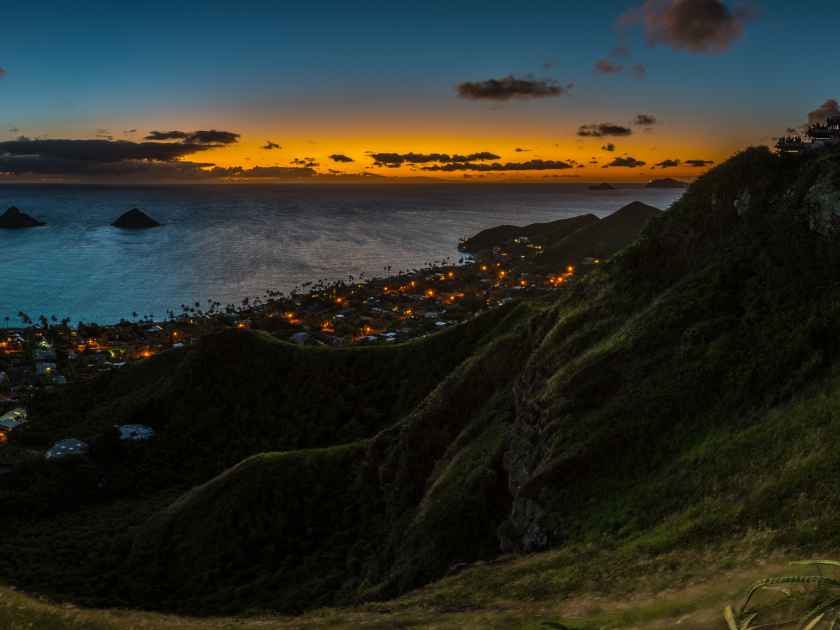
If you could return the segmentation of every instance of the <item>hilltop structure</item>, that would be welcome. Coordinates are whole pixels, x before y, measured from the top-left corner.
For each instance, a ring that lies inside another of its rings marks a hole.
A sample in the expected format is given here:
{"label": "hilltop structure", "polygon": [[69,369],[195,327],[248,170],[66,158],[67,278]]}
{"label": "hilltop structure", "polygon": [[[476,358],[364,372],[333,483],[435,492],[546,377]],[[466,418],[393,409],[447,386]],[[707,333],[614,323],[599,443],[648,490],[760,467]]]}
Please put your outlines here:
{"label": "hilltop structure", "polygon": [[827,146],[840,144],[840,116],[827,117],[825,122],[811,125],[803,136],[796,135],[784,136],[777,141],[776,148],[779,153],[792,153],[797,154],[807,150],[814,150]]}

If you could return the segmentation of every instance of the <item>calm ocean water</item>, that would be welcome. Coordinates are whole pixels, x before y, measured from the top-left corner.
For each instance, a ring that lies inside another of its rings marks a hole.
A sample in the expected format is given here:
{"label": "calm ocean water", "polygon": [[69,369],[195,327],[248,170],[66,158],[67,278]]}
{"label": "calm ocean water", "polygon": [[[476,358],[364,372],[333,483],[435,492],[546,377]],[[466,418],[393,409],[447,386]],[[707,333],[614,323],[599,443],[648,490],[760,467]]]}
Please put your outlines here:
{"label": "calm ocean water", "polygon": [[[180,303],[206,302],[208,297],[226,304],[273,289],[287,291],[302,283],[322,278],[339,279],[364,272],[368,276],[382,275],[387,264],[395,270],[415,268],[445,258],[458,259],[457,239],[498,224],[523,224],[591,213],[603,217],[635,199],[666,209],[683,191],[628,188],[611,191],[590,191],[583,185],[472,185],[426,184],[410,185],[144,186],[0,185],[0,212],[12,204],[48,223],[48,227],[18,231],[0,230],[0,325],[17,323],[17,312],[107,323],[138,313],[164,317],[168,308],[180,312]],[[156,229],[129,233],[109,226],[124,211],[137,205],[166,226]]]}

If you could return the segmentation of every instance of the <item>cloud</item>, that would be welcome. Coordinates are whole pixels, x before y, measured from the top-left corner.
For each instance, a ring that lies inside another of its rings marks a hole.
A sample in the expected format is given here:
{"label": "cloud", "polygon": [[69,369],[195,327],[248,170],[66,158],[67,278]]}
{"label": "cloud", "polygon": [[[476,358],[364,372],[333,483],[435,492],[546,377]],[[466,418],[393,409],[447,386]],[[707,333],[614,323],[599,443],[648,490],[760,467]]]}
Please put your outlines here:
{"label": "cloud", "polygon": [[370,156],[374,162],[374,166],[382,167],[395,168],[402,166],[404,164],[422,164],[435,162],[442,163],[464,163],[482,161],[497,160],[501,157],[491,152],[484,151],[465,155],[457,154],[452,155],[444,153],[438,153],[422,154],[410,152],[402,154],[385,152],[371,153]]}
{"label": "cloud", "polygon": [[169,131],[152,131],[143,139],[149,141],[157,141],[180,140],[187,144],[208,145],[223,145],[235,143],[239,140],[240,134],[226,131],[212,130],[202,130],[190,132],[173,130]]}
{"label": "cloud", "polygon": [[79,140],[58,139],[40,140],[22,137],[13,141],[0,142],[0,154],[7,157],[22,156],[105,163],[133,160],[171,161],[184,156],[214,148],[210,145],[200,144],[117,141],[101,139]]}
{"label": "cloud", "polygon": [[21,137],[16,140],[0,142],[0,174],[11,175],[82,176],[163,178],[180,177],[206,177],[208,168],[214,164],[188,161],[181,158],[221,146],[213,144],[199,144],[183,142],[138,142],[97,138],[81,140],[61,139],[32,139]]}
{"label": "cloud", "polygon": [[182,161],[162,161],[142,159],[131,159],[109,162],[93,161],[28,155],[20,156],[0,155],[0,175],[23,175],[77,177],[152,178],[191,178],[207,176],[204,169],[213,165],[211,164]]}
{"label": "cloud", "polygon": [[692,52],[712,53],[725,51],[742,36],[745,26],[754,15],[753,11],[742,5],[736,6],[731,10],[722,0],[646,0],[644,4],[625,14],[620,21],[621,25],[643,24],[649,45],[665,44],[677,50],[686,50]]}
{"label": "cloud", "polygon": [[342,154],[332,154],[328,157],[334,162],[347,163],[354,162],[354,159],[346,155]]}
{"label": "cloud", "polygon": [[637,126],[651,126],[657,124],[658,122],[657,118],[653,115],[649,114],[639,114],[634,118],[633,124]]}
{"label": "cloud", "polygon": [[532,150],[528,148],[517,147],[513,150],[518,153],[521,152],[528,152]]}
{"label": "cloud", "polygon": [[714,164],[714,161],[710,160],[690,159],[691,160],[670,159],[666,159],[662,161],[654,164],[652,168],[659,168],[661,169],[674,168],[682,165],[695,168],[700,168]]}
{"label": "cloud", "polygon": [[262,149],[266,150],[281,149],[280,145],[270,140],[267,140],[265,145],[262,145]]}
{"label": "cloud", "polygon": [[296,158],[290,161],[294,165],[306,168],[315,168],[320,165],[314,157],[305,157],[303,158]]}
{"label": "cloud", "polygon": [[11,127],[7,130],[11,133],[17,133],[20,131],[19,128],[15,127]]}
{"label": "cloud", "polygon": [[422,170],[431,171],[451,172],[456,171],[473,171],[490,172],[513,171],[558,170],[572,169],[573,165],[566,161],[546,160],[536,159],[525,162],[487,163],[463,162],[440,164],[422,167]]}
{"label": "cloud", "polygon": [[647,70],[644,64],[636,64],[631,67],[631,72],[634,78],[641,80],[645,79],[647,75]]}
{"label": "cloud", "polygon": [[197,144],[212,144],[223,145],[236,143],[241,135],[232,132],[215,130],[205,130],[203,131],[195,131],[188,135],[185,141]]}
{"label": "cloud", "polygon": [[615,63],[607,59],[601,59],[594,64],[594,69],[598,74],[612,75],[619,74],[623,71],[624,67],[620,64]]}
{"label": "cloud", "polygon": [[662,161],[655,164],[652,168],[662,168],[660,169],[673,168],[677,167],[681,164],[681,160],[677,159],[666,159]]}
{"label": "cloud", "polygon": [[602,168],[618,167],[635,168],[645,166],[646,162],[628,156],[626,157],[617,157],[613,159],[613,161],[608,164],[603,166]]}
{"label": "cloud", "polygon": [[616,148],[615,144],[611,143],[607,143],[600,148],[604,151],[610,152],[614,152]]}
{"label": "cloud", "polygon": [[3,78],[7,73],[7,71],[2,67],[0,67],[0,78]]}
{"label": "cloud", "polygon": [[144,137],[144,140],[152,141],[179,140],[186,140],[188,133],[181,131],[174,130],[170,131],[151,131],[148,135]]}
{"label": "cloud", "polygon": [[573,86],[572,82],[563,86],[557,81],[549,79],[519,78],[510,75],[499,79],[491,79],[475,82],[461,82],[456,88],[458,96],[465,99],[476,100],[506,101],[512,99],[534,99],[560,96],[567,93]]}
{"label": "cloud", "polygon": [[808,121],[809,125],[825,123],[828,117],[840,116],[840,106],[836,99],[828,99],[820,107],[808,113]]}
{"label": "cloud", "polygon": [[583,137],[628,136],[633,134],[630,128],[610,123],[598,123],[592,124],[581,125],[577,131],[577,135]]}

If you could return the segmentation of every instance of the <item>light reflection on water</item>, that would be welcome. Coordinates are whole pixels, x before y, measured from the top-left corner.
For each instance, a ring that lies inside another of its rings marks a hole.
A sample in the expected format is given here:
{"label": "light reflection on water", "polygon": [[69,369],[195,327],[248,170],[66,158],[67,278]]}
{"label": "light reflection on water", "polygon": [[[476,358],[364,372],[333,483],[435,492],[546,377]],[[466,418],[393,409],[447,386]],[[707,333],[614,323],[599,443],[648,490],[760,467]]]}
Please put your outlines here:
{"label": "light reflection on water", "polygon": [[[593,192],[581,185],[369,185],[197,186],[137,187],[0,185],[0,210],[12,204],[48,223],[48,227],[18,231],[0,230],[0,326],[7,315],[13,325],[19,310],[35,317],[41,314],[87,321],[112,322],[135,312],[163,317],[169,308],[178,312],[182,303],[206,302],[208,297],[226,304],[273,289],[288,291],[301,283],[322,278],[346,279],[349,274],[382,275],[387,264],[395,270],[415,268],[447,257],[457,260],[457,239],[498,224],[523,224],[556,219],[590,212],[603,217],[635,199],[666,209],[682,191],[635,188]],[[132,232],[115,229],[109,224],[124,211],[137,205],[165,225],[158,229]]]}

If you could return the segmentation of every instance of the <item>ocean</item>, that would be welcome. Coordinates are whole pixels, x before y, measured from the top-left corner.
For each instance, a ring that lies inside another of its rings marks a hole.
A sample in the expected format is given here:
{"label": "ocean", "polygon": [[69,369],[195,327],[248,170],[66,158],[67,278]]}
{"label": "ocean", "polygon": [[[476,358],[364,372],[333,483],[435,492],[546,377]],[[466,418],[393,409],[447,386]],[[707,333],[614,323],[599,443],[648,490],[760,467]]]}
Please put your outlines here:
{"label": "ocean", "polygon": [[[108,324],[136,314],[163,318],[170,309],[180,313],[180,304],[206,303],[208,299],[238,305],[243,298],[262,295],[268,288],[286,292],[309,281],[380,276],[445,260],[458,261],[458,239],[499,224],[521,225],[590,213],[603,217],[635,199],[666,210],[683,191],[623,187],[613,191],[591,191],[579,184],[526,184],[296,185],[109,186],[51,185],[0,185],[0,212],[13,205],[49,225],[26,230],[0,230],[0,325],[19,325],[18,313]],[[143,231],[125,231],[109,226],[120,214],[136,205],[165,226]]]}

